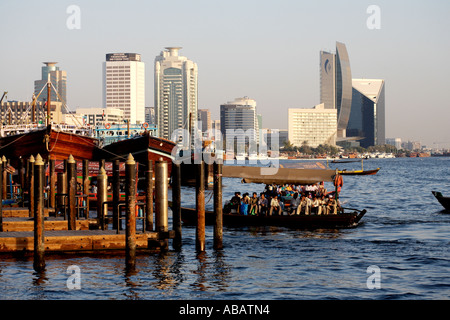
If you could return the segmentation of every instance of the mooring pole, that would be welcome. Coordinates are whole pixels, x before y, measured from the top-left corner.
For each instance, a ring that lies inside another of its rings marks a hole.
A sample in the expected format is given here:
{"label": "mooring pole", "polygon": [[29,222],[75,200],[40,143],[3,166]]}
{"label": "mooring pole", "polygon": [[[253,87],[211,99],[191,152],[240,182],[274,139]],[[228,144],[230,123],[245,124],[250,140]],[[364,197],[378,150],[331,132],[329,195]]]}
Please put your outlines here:
{"label": "mooring pole", "polygon": [[89,160],[85,159],[83,161],[82,177],[83,181],[83,194],[87,196],[85,201],[86,201],[85,205],[86,209],[85,208],[86,212],[85,215],[86,219],[89,219],[89,195],[90,191],[89,168]]}
{"label": "mooring pole", "polygon": [[7,160],[5,156],[3,156],[2,159],[2,165],[3,171],[2,169],[3,181],[3,193],[2,195],[3,199],[7,199],[7,175],[8,177],[6,169],[7,165]]}
{"label": "mooring pole", "polygon": [[222,168],[223,164],[214,162],[214,167],[214,210],[215,214],[214,237],[214,243],[213,245],[214,249],[219,250],[223,249],[223,222],[222,199]]}
{"label": "mooring pole", "polygon": [[116,159],[113,163],[113,174],[112,189],[113,211],[113,229],[118,230],[119,230],[119,216],[120,212],[119,212],[120,190],[120,161]]}
{"label": "mooring pole", "polygon": [[136,214],[135,216],[136,208],[136,164],[132,155],[130,153],[125,164],[126,170],[125,174],[126,178],[125,185],[126,207],[126,267],[129,269],[133,269],[135,266],[136,250]]}
{"label": "mooring pole", "polygon": [[[3,186],[2,179],[3,181],[3,176],[4,175],[0,174],[0,232],[3,232],[3,214],[2,209],[3,191],[2,193]],[[0,167],[0,171],[3,171],[3,168],[1,164]]]}
{"label": "mooring pole", "polygon": [[97,218],[101,226],[101,230],[105,230],[105,214],[106,216],[108,210],[108,206],[105,202],[107,201],[107,176],[104,167],[100,167],[100,170],[97,176]]}
{"label": "mooring pole", "polygon": [[146,231],[152,231],[153,229],[153,161],[148,159],[147,164],[147,168],[145,172],[146,188],[146,193],[145,191],[146,199]]}
{"label": "mooring pole", "polygon": [[182,241],[181,204],[181,164],[172,163],[172,202],[173,224],[173,228],[175,232],[175,236],[173,240],[173,247],[176,251],[181,249]]}
{"label": "mooring pole", "polygon": [[[168,240],[165,235],[167,234],[168,230],[168,163],[165,161],[157,161],[155,167],[155,208],[156,212],[155,217],[156,230],[155,230],[158,234],[162,244],[161,247],[165,249],[168,247]],[[161,235],[164,235],[161,239]]]}
{"label": "mooring pole", "polygon": [[76,162],[72,155],[70,155],[67,162],[67,179],[68,187],[67,185],[68,193],[69,216],[68,221],[68,230],[76,230],[76,199],[77,179]]}
{"label": "mooring pole", "polygon": [[29,191],[29,204],[28,202],[29,210],[29,217],[33,217],[34,216],[35,200],[35,190],[34,185],[35,177],[34,173],[35,169],[35,159],[33,155],[31,155],[29,159],[29,179],[28,183]]}
{"label": "mooring pole", "polygon": [[197,170],[196,171],[196,202],[197,216],[196,239],[196,250],[199,252],[205,251],[205,192],[204,169],[204,162],[203,160],[198,164],[196,166]]}
{"label": "mooring pole", "polygon": [[44,171],[44,163],[41,156],[38,154],[35,161],[34,166],[35,167],[34,174],[35,177],[34,180],[35,205],[34,206],[35,210],[34,215],[34,260],[33,267],[35,271],[39,272],[44,270],[45,266],[45,261],[44,254],[45,256],[44,237],[44,178],[45,180]]}
{"label": "mooring pole", "polygon": [[49,182],[50,186],[49,195],[49,203],[50,207],[54,209],[56,208],[55,204],[55,200],[56,180],[56,176],[55,165],[56,163],[55,159],[50,159],[49,162]]}

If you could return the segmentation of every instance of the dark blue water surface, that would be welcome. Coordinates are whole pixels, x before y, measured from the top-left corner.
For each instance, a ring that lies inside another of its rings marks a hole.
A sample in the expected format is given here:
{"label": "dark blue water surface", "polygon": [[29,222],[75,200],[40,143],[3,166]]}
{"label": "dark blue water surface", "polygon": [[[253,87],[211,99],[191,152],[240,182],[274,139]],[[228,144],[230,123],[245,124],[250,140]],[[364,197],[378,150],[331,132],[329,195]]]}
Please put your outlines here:
{"label": "dark blue water surface", "polygon": [[[34,272],[32,258],[0,258],[0,299],[86,299],[93,300],[116,299],[192,299],[262,300],[289,299],[448,299],[450,292],[450,216],[432,196],[431,191],[436,190],[450,195],[450,158],[401,158],[397,159],[372,159],[364,161],[364,169],[382,168],[376,176],[345,177],[341,198],[345,206],[368,210],[361,225],[353,229],[304,231],[270,227],[260,228],[224,228],[224,250],[215,252],[212,247],[213,227],[206,227],[206,252],[198,255],[195,251],[195,227],[183,227],[183,246],[181,252],[170,251],[164,254],[138,255],[136,271],[132,274],[125,272],[124,256],[46,256],[46,271],[42,275]],[[237,179],[224,179],[224,200],[231,198],[234,191],[249,192],[263,190],[262,185],[242,184]],[[72,265],[79,266],[81,273],[81,289],[69,290],[67,286],[67,268]],[[370,289],[368,267],[379,269],[379,289]],[[195,206],[195,190],[183,187],[183,205]],[[339,164],[339,168],[360,169],[361,163]],[[211,208],[213,201],[206,193],[207,208]]]}

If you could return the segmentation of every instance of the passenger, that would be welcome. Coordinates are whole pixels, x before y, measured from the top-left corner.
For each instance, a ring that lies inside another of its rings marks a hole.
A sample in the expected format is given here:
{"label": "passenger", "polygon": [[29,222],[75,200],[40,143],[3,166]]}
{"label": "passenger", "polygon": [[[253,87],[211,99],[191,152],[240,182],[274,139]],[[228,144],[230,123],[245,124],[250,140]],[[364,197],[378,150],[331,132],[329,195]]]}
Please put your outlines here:
{"label": "passenger", "polygon": [[333,214],[333,215],[337,214],[337,211],[338,203],[334,197],[330,197],[327,203],[327,214]]}
{"label": "passenger", "polygon": [[299,214],[300,204],[300,198],[298,197],[298,193],[294,193],[293,198],[290,203],[290,215]]}
{"label": "passenger", "polygon": [[311,205],[311,214],[317,215],[319,210],[319,201],[315,195],[314,194],[313,199]]}
{"label": "passenger", "polygon": [[326,208],[327,200],[325,199],[325,195],[321,195],[319,198],[319,213],[317,214],[321,215],[321,214],[325,215],[327,212]]}
{"label": "passenger", "polygon": [[230,202],[231,206],[231,209],[233,209],[237,212],[235,213],[239,213],[240,205],[241,201],[240,192],[235,192],[235,195],[231,198]]}
{"label": "passenger", "polygon": [[254,191],[251,199],[250,197],[249,205],[250,203],[250,208],[249,213],[252,215],[258,215],[258,199],[256,191],[255,193]]}
{"label": "passenger", "polygon": [[300,204],[300,214],[310,215],[310,199],[303,194],[302,193]]}
{"label": "passenger", "polygon": [[247,202],[246,204],[245,198],[245,197],[241,200],[240,209],[239,213],[243,215],[248,215],[248,208],[249,206]]}
{"label": "passenger", "polygon": [[258,212],[261,214],[267,215],[268,211],[268,202],[267,198],[266,198],[264,193],[262,192],[260,195],[260,197],[258,203]]}
{"label": "passenger", "polygon": [[278,201],[277,196],[275,196],[271,198],[270,205],[269,215],[271,216],[273,211],[275,210],[279,216],[280,214],[281,216],[281,207]]}

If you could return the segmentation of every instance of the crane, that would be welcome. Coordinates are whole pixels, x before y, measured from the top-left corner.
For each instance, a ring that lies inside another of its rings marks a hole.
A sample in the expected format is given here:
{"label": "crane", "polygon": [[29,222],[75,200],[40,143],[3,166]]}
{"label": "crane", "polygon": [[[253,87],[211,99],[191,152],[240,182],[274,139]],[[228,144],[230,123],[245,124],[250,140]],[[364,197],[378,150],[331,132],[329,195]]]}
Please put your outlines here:
{"label": "crane", "polygon": [[2,103],[5,96],[8,92],[6,90],[3,94],[1,99],[0,100],[0,106],[1,104]]}

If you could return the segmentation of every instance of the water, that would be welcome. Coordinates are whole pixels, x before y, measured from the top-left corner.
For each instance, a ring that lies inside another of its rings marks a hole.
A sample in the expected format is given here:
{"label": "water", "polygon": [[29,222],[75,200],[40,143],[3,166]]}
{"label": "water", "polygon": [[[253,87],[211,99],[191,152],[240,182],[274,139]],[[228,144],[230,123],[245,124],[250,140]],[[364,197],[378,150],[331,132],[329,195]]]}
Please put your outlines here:
{"label": "water", "polygon": [[[382,168],[376,176],[345,177],[341,199],[346,206],[368,210],[362,224],[355,229],[305,231],[271,227],[259,228],[224,228],[224,250],[217,252],[212,249],[213,228],[206,227],[206,252],[199,255],[195,253],[195,228],[183,226],[183,246],[181,252],[170,251],[164,254],[139,255],[135,273],[126,273],[124,266],[124,256],[111,257],[70,255],[46,257],[46,270],[42,275],[34,272],[32,258],[0,258],[0,299],[97,300],[153,299],[216,300],[353,299],[448,299],[450,292],[449,268],[450,264],[450,213],[445,213],[430,192],[436,190],[450,195],[450,158],[405,158],[401,159],[372,159],[364,162],[364,169]],[[263,190],[261,185],[245,185],[234,179],[224,179],[224,199],[229,199],[235,191],[250,192]],[[81,273],[80,290],[69,290],[67,268],[72,265],[79,266]],[[368,272],[369,267],[378,267],[380,277],[379,289],[368,289],[368,283],[372,273]],[[182,194],[184,205],[195,206],[194,189],[184,188]],[[361,163],[339,164],[340,168],[359,169]],[[212,198],[207,204],[207,209],[212,207]]]}

